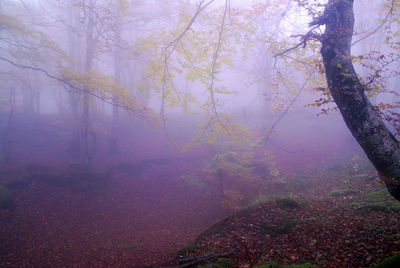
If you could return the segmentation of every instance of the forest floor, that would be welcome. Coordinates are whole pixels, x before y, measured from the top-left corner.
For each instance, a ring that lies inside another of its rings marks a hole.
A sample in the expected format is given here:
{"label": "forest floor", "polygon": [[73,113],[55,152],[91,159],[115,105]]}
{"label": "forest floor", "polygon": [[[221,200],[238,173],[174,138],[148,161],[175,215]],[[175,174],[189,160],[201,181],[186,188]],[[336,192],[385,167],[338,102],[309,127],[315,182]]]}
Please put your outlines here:
{"label": "forest floor", "polygon": [[[91,174],[80,174],[79,167],[70,174],[48,167],[32,165],[18,171],[13,170],[1,173],[1,182],[11,189],[16,209],[0,210],[0,267],[143,267],[147,265],[157,266],[174,257],[180,248],[192,242],[196,236],[218,220],[225,216],[214,203],[198,193],[185,187],[178,176],[173,176],[165,170],[168,166],[160,165],[147,171],[145,176],[140,170],[124,170],[124,165],[109,173],[109,179],[102,181],[101,176],[96,177]],[[67,175],[81,178],[80,182],[66,180]]]}
{"label": "forest floor", "polygon": [[[264,264],[268,267],[280,267],[278,265],[309,264],[313,267],[372,267],[387,258],[399,254],[400,250],[400,207],[398,203],[386,194],[386,188],[369,185],[363,189],[340,191],[334,191],[327,197],[305,199],[279,198],[244,209],[216,224],[197,238],[194,244],[188,246],[180,251],[181,256],[168,264],[178,267],[185,267],[189,263],[206,263],[205,267],[221,267],[213,264],[219,255],[229,254],[232,263],[222,267],[253,267]],[[215,257],[206,262],[198,262],[205,256]],[[219,263],[225,263],[220,258]],[[399,267],[395,265],[386,267]]]}
{"label": "forest floor", "polygon": [[[135,165],[120,165],[106,172],[107,179],[100,173],[87,173],[78,166],[73,166],[61,171],[55,168],[33,165],[15,170],[4,170],[0,175],[0,182],[9,188],[15,201],[15,209],[0,209],[0,267],[134,267],[178,265],[178,253],[187,258],[232,252],[231,259],[236,267],[248,267],[263,263],[312,263],[322,267],[367,267],[400,252],[400,206],[389,196],[372,171],[354,172],[353,167],[337,167],[309,177],[287,179],[279,192],[275,189],[254,201],[252,205],[235,212],[225,210],[214,200],[200,191],[183,183],[176,167],[184,167],[190,170],[197,170],[196,161],[176,159],[174,165],[156,160]],[[81,178],[71,182],[70,177]],[[278,198],[288,193],[285,198]]]}

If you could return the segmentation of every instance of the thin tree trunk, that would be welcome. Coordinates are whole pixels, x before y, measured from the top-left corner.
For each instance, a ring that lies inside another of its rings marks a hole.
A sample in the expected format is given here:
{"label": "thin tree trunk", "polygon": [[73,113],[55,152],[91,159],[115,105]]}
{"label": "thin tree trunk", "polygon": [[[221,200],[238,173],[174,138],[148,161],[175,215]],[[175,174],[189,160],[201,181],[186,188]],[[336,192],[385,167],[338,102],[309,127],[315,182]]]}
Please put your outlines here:
{"label": "thin tree trunk", "polygon": [[[90,113],[90,97],[88,88],[84,87],[83,91],[84,93],[83,97],[82,124],[83,151],[83,161],[86,166],[89,166],[95,151],[95,134],[90,132],[89,111]],[[91,71],[93,61],[95,45],[95,41],[93,37],[94,31],[93,5],[93,1],[89,1],[89,7],[87,11],[88,13],[87,17],[88,21],[86,36],[86,57],[85,61],[84,70],[87,73]],[[92,133],[92,150],[89,143],[90,135]]]}
{"label": "thin tree trunk", "polygon": [[22,98],[23,103],[22,104],[23,113],[28,117],[33,116],[35,111],[34,110],[34,90],[32,86],[32,77],[31,72],[30,70],[26,70],[26,78],[25,87],[22,92],[23,93]]}
{"label": "thin tree trunk", "polygon": [[367,98],[364,92],[365,89],[358,78],[351,60],[351,43],[354,25],[353,0],[329,0],[328,4],[324,13],[323,24],[326,24],[326,29],[321,39],[322,45],[321,54],[323,58],[328,86],[333,98],[337,105],[348,128],[361,146],[370,160],[381,175],[385,183],[390,194],[398,200],[400,200],[400,144],[385,125],[382,119]]}
{"label": "thin tree trunk", "polygon": [[[118,7],[117,16],[117,24],[114,31],[115,36],[114,67],[114,74],[115,84],[120,85],[121,83],[121,32],[120,23],[121,23],[120,19],[122,15],[121,12],[120,7]],[[109,143],[109,153],[119,153],[118,140],[118,134],[119,112],[119,108],[115,104],[112,108],[112,122],[111,133]],[[118,100],[118,95],[113,92],[113,98],[116,103]]]}
{"label": "thin tree trunk", "polygon": [[218,192],[221,203],[222,203],[224,199],[224,179],[227,175],[226,172],[219,168],[217,170],[218,188]]}
{"label": "thin tree trunk", "polygon": [[[80,100],[81,96],[73,92],[75,91],[71,87],[68,93],[69,108],[71,113],[72,125],[72,130],[71,141],[68,146],[68,152],[70,152],[72,156],[81,156],[82,152],[81,120],[80,116],[81,112],[80,105]],[[68,32],[69,52],[69,56],[72,60],[70,64],[70,67],[73,72],[80,73],[82,70],[81,50],[80,47],[80,37],[75,34],[73,30],[78,25],[81,23],[80,16],[76,10],[77,9],[70,9],[69,14],[69,23],[71,27]]]}
{"label": "thin tree trunk", "polygon": [[15,109],[15,88],[10,88],[9,97],[10,110],[7,123],[5,130],[5,132],[3,138],[3,143],[4,165],[8,164],[10,160],[9,150],[10,150],[11,141],[9,138],[10,131],[11,125],[12,122]]}

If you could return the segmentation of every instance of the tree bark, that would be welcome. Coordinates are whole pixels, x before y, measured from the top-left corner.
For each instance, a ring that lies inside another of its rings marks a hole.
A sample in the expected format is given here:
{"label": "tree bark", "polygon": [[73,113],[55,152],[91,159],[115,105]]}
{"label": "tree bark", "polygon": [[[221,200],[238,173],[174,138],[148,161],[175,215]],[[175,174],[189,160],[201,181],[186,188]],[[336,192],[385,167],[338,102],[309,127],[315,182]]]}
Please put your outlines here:
{"label": "tree bark", "polygon": [[[116,24],[114,30],[115,37],[114,56],[114,79],[116,84],[119,85],[121,84],[121,52],[122,40],[121,33],[122,31],[121,26],[122,10],[121,12],[122,7],[118,6],[115,11],[117,15]],[[119,114],[119,108],[115,104],[112,108],[112,124],[111,129],[112,129],[109,142],[109,153],[119,153],[118,140],[118,136]],[[118,95],[113,92],[113,99],[117,104],[118,100]]]}
{"label": "tree bark", "polygon": [[354,0],[329,0],[328,4],[324,13],[324,22],[326,29],[321,38],[322,45],[321,52],[323,59],[328,86],[332,96],[340,111],[347,126],[379,173],[384,181],[389,192],[393,197],[400,201],[400,144],[388,129],[379,115],[364,93],[365,89],[358,78],[351,60],[351,42],[353,33],[354,21],[353,4]]}
{"label": "tree bark", "polygon": [[[82,124],[83,151],[83,159],[84,165],[89,166],[93,157],[95,149],[95,133],[90,131],[90,120],[89,116],[90,110],[90,98],[89,89],[85,86],[83,89],[84,94],[83,95],[82,120],[81,124]],[[86,56],[84,68],[85,73],[89,73],[92,69],[94,55],[95,45],[94,34],[95,26],[93,8],[94,8],[94,4],[93,0],[90,0],[88,5],[87,16],[88,21],[86,31]],[[90,134],[92,137],[92,150],[91,150],[89,142]]]}

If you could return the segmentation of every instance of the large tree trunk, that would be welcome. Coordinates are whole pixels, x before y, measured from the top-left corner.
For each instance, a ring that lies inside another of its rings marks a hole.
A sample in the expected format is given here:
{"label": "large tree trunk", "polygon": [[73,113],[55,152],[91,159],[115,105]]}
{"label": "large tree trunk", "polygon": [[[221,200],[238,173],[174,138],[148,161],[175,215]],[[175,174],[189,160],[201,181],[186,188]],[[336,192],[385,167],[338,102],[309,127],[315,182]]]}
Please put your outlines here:
{"label": "large tree trunk", "polygon": [[361,146],[370,160],[381,175],[385,183],[390,194],[398,200],[400,200],[400,144],[387,128],[379,115],[364,93],[365,88],[358,78],[353,66],[351,59],[351,43],[354,23],[353,4],[353,0],[329,0],[329,1],[320,24],[326,24],[326,29],[324,34],[321,39],[322,44],[321,55],[322,55],[329,89],[339,109],[348,128]]}

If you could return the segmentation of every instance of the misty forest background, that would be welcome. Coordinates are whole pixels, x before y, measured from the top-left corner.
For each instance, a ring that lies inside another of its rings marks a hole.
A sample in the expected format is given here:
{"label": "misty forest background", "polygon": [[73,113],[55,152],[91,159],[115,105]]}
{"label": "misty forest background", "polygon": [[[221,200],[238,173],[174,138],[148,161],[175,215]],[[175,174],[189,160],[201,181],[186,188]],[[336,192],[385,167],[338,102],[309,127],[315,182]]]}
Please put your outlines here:
{"label": "misty forest background", "polygon": [[[284,265],[308,263],[303,267],[370,267],[390,257],[395,260],[400,249],[400,203],[389,196],[379,175],[347,128],[328,90],[320,50],[324,25],[308,26],[322,16],[327,1],[303,0],[240,1],[236,0],[146,0],[0,0],[0,162],[0,267],[143,267],[147,266],[206,267],[278,267]],[[397,140],[400,133],[399,59],[400,33],[400,0],[358,0],[353,2],[356,21],[353,37],[352,59],[367,96]]]}

